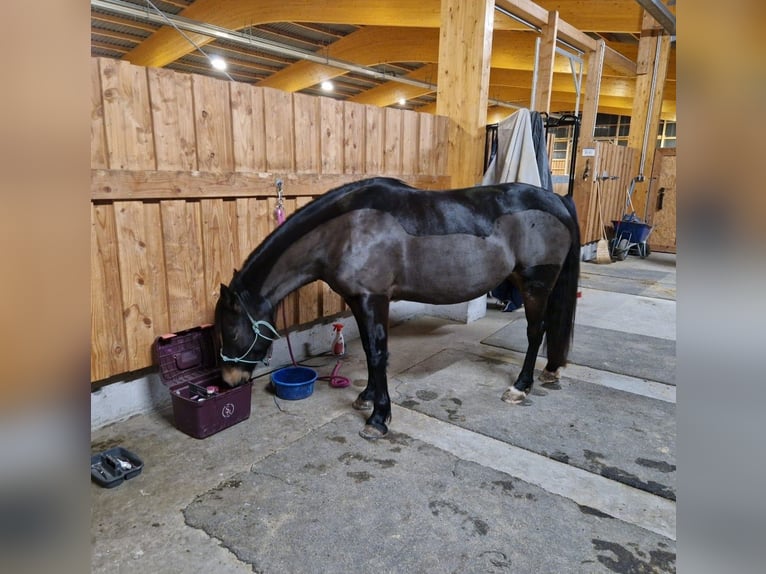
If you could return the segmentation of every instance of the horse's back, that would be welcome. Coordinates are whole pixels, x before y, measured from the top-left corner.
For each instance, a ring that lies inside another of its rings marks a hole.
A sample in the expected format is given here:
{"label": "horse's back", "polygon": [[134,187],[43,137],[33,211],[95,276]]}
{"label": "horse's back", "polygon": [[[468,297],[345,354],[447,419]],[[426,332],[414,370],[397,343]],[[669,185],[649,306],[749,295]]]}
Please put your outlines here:
{"label": "horse's back", "polygon": [[541,211],[551,214],[568,228],[572,227],[572,218],[561,197],[544,189],[528,184],[516,182],[457,189],[430,191],[414,188],[398,180],[387,178],[375,178],[354,183],[334,191],[340,191],[333,199],[332,205],[338,213],[362,209],[371,209],[391,214],[410,235],[436,235],[467,234],[485,237],[491,234],[498,219],[503,216],[529,211]]}

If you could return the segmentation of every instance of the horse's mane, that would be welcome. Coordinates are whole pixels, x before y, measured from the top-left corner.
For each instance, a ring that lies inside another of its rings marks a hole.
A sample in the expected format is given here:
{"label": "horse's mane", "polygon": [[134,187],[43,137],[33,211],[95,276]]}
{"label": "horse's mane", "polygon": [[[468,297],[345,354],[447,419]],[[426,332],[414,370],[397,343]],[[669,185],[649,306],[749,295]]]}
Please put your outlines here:
{"label": "horse's mane", "polygon": [[283,252],[294,242],[304,235],[306,230],[312,229],[333,218],[357,208],[353,201],[343,201],[359,190],[377,186],[396,187],[400,188],[415,189],[404,182],[395,178],[375,177],[345,184],[330,190],[297,210],[279,226],[275,228],[247,258],[243,264],[242,269],[236,272],[231,282],[232,286],[255,265],[264,268],[271,267],[277,255]]}

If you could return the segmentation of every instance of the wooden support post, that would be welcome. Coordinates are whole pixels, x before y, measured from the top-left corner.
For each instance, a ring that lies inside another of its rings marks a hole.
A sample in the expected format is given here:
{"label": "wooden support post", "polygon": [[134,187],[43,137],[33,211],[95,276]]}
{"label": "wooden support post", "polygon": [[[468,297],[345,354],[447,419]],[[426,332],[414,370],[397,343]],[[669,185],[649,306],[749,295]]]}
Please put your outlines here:
{"label": "wooden support post", "polygon": [[449,117],[449,136],[448,173],[451,177],[452,187],[475,186],[481,180],[486,124],[490,62],[494,13],[494,0],[479,0],[468,2],[464,0],[441,0],[441,22],[439,48],[438,84],[436,113]]}
{"label": "wooden support post", "polygon": [[535,92],[536,96],[533,105],[533,109],[539,112],[550,112],[550,104],[552,89],[556,42],[558,30],[558,11],[550,11],[548,14],[548,24],[542,28],[542,42],[540,48],[538,66],[537,83]]}
{"label": "wooden support post", "polygon": [[600,40],[596,49],[588,54],[587,65],[587,70],[583,102],[582,116],[580,134],[580,141],[588,141],[592,139],[594,135],[598,109],[602,75],[606,49],[605,42]]}
{"label": "wooden support post", "polygon": [[[588,219],[590,211],[591,197],[596,174],[595,157],[585,158],[582,154],[582,150],[586,147],[593,148],[594,144],[593,140],[598,109],[600,87],[606,48],[605,43],[602,39],[598,44],[596,49],[588,54],[587,69],[579,138],[577,149],[572,152],[576,154],[575,165],[575,178],[573,194],[578,216],[581,232],[581,237],[586,238],[586,230],[589,224]],[[589,175],[587,180],[583,178],[586,163],[589,167]]]}
{"label": "wooden support post", "polygon": [[647,178],[642,182],[638,182],[634,189],[632,200],[637,217],[643,218],[645,209],[651,164],[654,154],[662,104],[663,89],[667,73],[670,51],[670,37],[664,33],[662,28],[648,13],[644,11],[641,36],[639,42],[635,96],[633,102],[628,140],[628,146],[641,151],[646,141],[646,153],[640,154],[637,175],[642,174]]}

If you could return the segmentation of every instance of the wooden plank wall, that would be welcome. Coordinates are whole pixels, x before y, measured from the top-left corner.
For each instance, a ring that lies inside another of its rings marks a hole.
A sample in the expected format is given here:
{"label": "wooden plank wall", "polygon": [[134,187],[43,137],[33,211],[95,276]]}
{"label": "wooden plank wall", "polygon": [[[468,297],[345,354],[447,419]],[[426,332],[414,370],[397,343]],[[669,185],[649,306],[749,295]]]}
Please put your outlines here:
{"label": "wooden plank wall", "polygon": [[[585,213],[578,213],[581,231],[581,241],[583,245],[599,240],[602,236],[598,198],[600,198],[601,215],[607,236],[611,238],[612,228],[612,220],[620,220],[625,210],[627,194],[638,159],[638,150],[605,142],[594,141],[586,144],[582,147],[595,149],[595,157],[590,158],[590,185]],[[605,174],[617,178],[596,182],[596,177]]]}
{"label": "wooden plank wall", "polygon": [[[447,188],[447,118],[391,108],[382,108],[297,94],[161,69],[148,69],[109,59],[91,59],[91,248],[92,382],[151,366],[151,346],[158,335],[212,322],[220,283],[229,283],[232,272],[275,226],[276,179],[284,181],[285,207],[288,215],[317,196],[341,184],[374,175],[391,175],[423,188]],[[286,299],[287,325],[305,323],[343,311],[343,302],[324,283],[307,285]]]}

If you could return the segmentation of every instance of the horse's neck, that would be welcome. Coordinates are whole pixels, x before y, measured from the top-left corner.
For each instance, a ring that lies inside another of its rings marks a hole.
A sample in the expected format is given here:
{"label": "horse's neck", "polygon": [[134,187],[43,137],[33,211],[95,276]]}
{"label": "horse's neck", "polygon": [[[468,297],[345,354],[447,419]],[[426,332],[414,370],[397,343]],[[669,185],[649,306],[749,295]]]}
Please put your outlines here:
{"label": "horse's neck", "polygon": [[256,291],[262,296],[269,300],[274,307],[289,294],[304,285],[317,279],[319,269],[316,254],[317,250],[311,248],[312,242],[310,237],[304,236],[283,250],[267,249],[251,260],[243,271],[242,282],[249,288]]}

